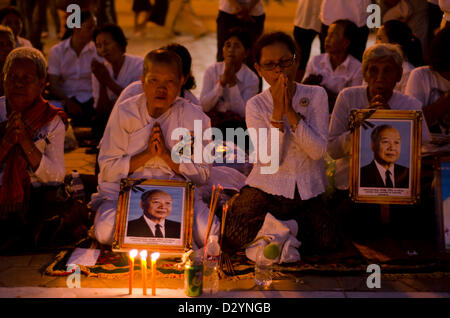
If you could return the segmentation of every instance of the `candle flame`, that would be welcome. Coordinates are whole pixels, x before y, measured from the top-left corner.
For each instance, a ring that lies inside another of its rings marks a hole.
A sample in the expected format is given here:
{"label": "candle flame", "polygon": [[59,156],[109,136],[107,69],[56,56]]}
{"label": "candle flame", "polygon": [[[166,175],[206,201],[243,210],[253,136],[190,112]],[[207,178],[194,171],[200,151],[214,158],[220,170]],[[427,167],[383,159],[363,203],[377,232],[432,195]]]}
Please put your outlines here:
{"label": "candle flame", "polygon": [[159,252],[155,252],[151,254],[151,257],[152,261],[156,261],[160,256],[160,253]]}
{"label": "candle flame", "polygon": [[141,260],[142,259],[147,259],[147,251],[146,250],[142,250],[140,253]]}
{"label": "candle flame", "polygon": [[129,255],[131,258],[135,258],[137,256],[138,252],[138,250],[134,249],[129,252]]}

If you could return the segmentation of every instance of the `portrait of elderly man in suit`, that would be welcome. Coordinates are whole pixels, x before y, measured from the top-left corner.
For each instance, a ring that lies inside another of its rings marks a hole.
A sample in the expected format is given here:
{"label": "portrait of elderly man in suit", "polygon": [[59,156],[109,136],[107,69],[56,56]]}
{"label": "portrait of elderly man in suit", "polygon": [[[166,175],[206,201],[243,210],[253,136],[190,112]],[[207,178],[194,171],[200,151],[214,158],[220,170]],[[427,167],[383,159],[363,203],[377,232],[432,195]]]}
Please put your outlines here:
{"label": "portrait of elderly man in suit", "polygon": [[142,193],[140,205],[143,211],[143,215],[139,218],[128,222],[127,236],[140,237],[178,238],[180,238],[181,223],[166,219],[172,212],[172,196],[165,191],[157,189],[158,190],[150,190]]}
{"label": "portrait of elderly man in suit", "polygon": [[375,157],[370,164],[362,167],[360,171],[360,187],[396,188],[409,188],[409,168],[400,165],[396,163],[400,156],[401,150],[401,137],[399,131],[391,125],[380,125],[373,130],[370,137],[371,141],[371,148]]}

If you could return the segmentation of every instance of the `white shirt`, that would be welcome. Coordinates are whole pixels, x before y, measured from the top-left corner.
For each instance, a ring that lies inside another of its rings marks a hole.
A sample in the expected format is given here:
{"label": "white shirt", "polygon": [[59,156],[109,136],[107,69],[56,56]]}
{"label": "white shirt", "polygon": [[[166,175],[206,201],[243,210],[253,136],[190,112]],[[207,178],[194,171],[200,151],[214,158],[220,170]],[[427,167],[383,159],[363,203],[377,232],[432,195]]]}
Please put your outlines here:
{"label": "white shirt", "polygon": [[303,29],[311,29],[320,32],[321,30],[321,22],[319,18],[321,4],[323,0],[298,0],[295,18],[294,21],[294,25]]}
{"label": "white shirt", "polygon": [[[123,64],[118,74],[117,78],[115,78],[112,66],[108,61],[104,60],[103,59],[103,63],[108,70],[111,77],[117,84],[124,88],[133,82],[139,80],[143,72],[143,58],[135,55],[125,54],[125,59]],[[100,84],[95,75],[92,73],[92,92],[94,100],[94,107],[96,109],[100,93]],[[118,96],[107,87],[107,94],[110,101],[114,102]]]}
{"label": "white shirt", "polygon": [[395,189],[395,175],[394,170],[395,172],[394,165],[390,165],[392,166],[388,169],[387,169],[383,166],[377,162],[378,161],[374,159],[375,164],[382,179],[385,186],[386,186],[386,171],[389,170],[392,183],[392,184]]}
{"label": "white shirt", "polygon": [[433,103],[437,100],[446,92],[450,90],[450,81],[442,77],[438,72],[434,71],[428,66],[422,66],[424,67],[419,67],[413,70],[410,75],[406,87],[405,93],[408,95],[417,99],[421,102],[423,106],[427,106]]}
{"label": "white shirt", "polygon": [[[55,184],[63,182],[65,174],[64,147],[65,125],[59,116],[55,116],[55,118],[38,130],[33,137],[34,143],[35,145],[42,154],[42,158],[39,167],[33,172],[30,168],[28,172],[33,186],[38,186],[44,183]],[[5,102],[6,100],[5,95],[0,98],[0,122],[7,121],[6,106]],[[5,162],[0,165],[0,186],[2,185]]]}
{"label": "white shirt", "polygon": [[[293,134],[286,118],[284,132],[279,131],[279,170],[273,174],[262,174],[260,168],[268,165],[261,162],[259,157],[247,179],[246,184],[258,188],[267,193],[275,195],[281,195],[287,198],[294,198],[296,185],[302,200],[310,199],[324,192],[327,183],[325,173],[323,156],[326,152],[328,133],[327,129],[329,120],[327,95],[323,87],[296,84],[296,91],[292,100],[292,105],[295,111],[305,116],[305,120],[300,120]],[[273,128],[269,122],[273,112],[273,101],[269,88],[248,101],[246,109],[246,119],[247,127],[257,129],[258,141],[251,135],[252,143],[260,148],[260,142],[261,137],[259,129],[264,128],[268,129]],[[271,149],[271,136],[269,131],[267,139],[267,149]],[[307,106],[301,106],[301,100],[309,102]]]}
{"label": "white shirt", "polygon": [[259,85],[259,80],[255,73],[248,68],[245,64],[242,64],[241,68],[236,74],[237,84],[232,87],[226,85],[225,87],[220,84],[220,79],[224,72],[225,64],[224,62],[217,62],[209,67],[204,74],[202,92],[201,90],[200,101],[202,107],[205,112],[209,112],[215,108],[219,112],[233,111],[243,118],[245,117],[245,107],[246,103],[249,99],[257,94]]}
{"label": "white shirt", "polygon": [[[219,10],[230,14],[234,14],[236,13],[228,0],[219,0]],[[264,1],[260,0],[258,2],[253,8],[250,12],[251,17],[252,16],[259,16],[264,14],[264,9],[263,2]],[[247,4],[251,2],[253,0],[238,0],[236,1],[242,4]]]}
{"label": "white shirt", "polygon": [[28,47],[32,48],[33,47],[30,41],[24,38],[19,36],[18,38],[17,36],[17,39],[16,48],[21,47]]}
{"label": "white shirt", "polygon": [[[349,129],[349,118],[352,109],[366,109],[369,103],[367,95],[367,86],[359,86],[345,89],[339,94],[331,117],[329,131],[328,152],[331,157],[336,160],[336,173],[335,171],[336,189],[345,190],[349,188],[349,176],[350,150],[351,146],[350,139],[351,133]],[[422,104],[415,99],[400,93],[401,92],[394,91],[392,96],[388,102],[391,109],[400,110],[422,110]],[[432,140],[424,117],[422,120],[422,142]]]}
{"label": "white shirt", "polygon": [[[190,132],[194,131],[194,120],[202,120],[202,132],[210,127],[210,120],[201,110],[184,99],[178,97],[169,110],[156,119],[148,114],[145,95],[140,94],[125,100],[117,106],[117,110],[111,113],[101,144],[98,160],[100,169],[98,190],[100,194],[110,200],[117,200],[121,178],[173,179],[184,180],[178,175],[164,162],[158,159],[151,160],[129,175],[129,168],[131,157],[145,150],[148,145],[148,140],[153,126],[156,121],[160,123],[166,145],[170,149],[177,144],[179,140],[171,140],[171,134],[177,128],[187,128]],[[210,165],[205,163],[188,163],[180,162],[180,172],[183,177],[197,184],[204,184],[209,179]],[[205,144],[210,142],[204,140]]]}
{"label": "white shirt", "polygon": [[320,12],[320,18],[323,24],[330,25],[337,20],[342,19],[347,19],[355,23],[358,27],[362,27],[367,24],[367,19],[369,15],[367,12],[367,7],[371,4],[372,0],[322,0],[322,4]]}
{"label": "white shirt", "polygon": [[414,71],[414,66],[408,62],[406,61],[404,61],[402,65],[402,77],[400,81],[396,84],[395,89],[396,90],[404,94],[406,94],[406,88],[409,77],[412,71],[413,69]]}
{"label": "white shirt", "polygon": [[65,94],[70,98],[75,97],[79,102],[83,103],[92,98],[91,65],[92,58],[95,58],[100,61],[104,60],[98,55],[95,45],[91,40],[82,50],[78,57],[76,53],[72,48],[70,44],[71,37],[51,47],[48,60],[48,71],[49,75],[59,76],[62,81],[61,87]]}
{"label": "white shirt", "polygon": [[349,53],[345,60],[333,70],[330,60],[330,57],[328,53],[324,53],[313,57],[309,62],[306,68],[305,74],[305,78],[312,74],[315,75],[322,75],[323,79],[322,80],[321,85],[334,92],[339,93],[344,87],[358,86],[362,84],[363,79],[361,63]]}
{"label": "white shirt", "polygon": [[[154,222],[144,214],[143,215],[144,219],[154,235],[156,236],[156,223]],[[162,234],[162,237],[165,237],[165,219],[162,219],[158,224],[160,225],[160,229]]]}

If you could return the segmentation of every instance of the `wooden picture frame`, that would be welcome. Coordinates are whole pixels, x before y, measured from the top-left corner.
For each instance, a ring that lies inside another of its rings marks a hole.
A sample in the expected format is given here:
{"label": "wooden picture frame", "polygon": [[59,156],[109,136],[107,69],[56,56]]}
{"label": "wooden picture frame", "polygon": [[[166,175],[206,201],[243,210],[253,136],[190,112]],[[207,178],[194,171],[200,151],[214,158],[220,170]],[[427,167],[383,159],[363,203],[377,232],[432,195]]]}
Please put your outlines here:
{"label": "wooden picture frame", "polygon": [[351,135],[350,166],[350,195],[353,201],[361,203],[394,204],[416,204],[420,197],[420,183],[422,124],[422,111],[362,109],[360,110],[352,110],[350,118],[350,126],[354,128]]}
{"label": "wooden picture frame", "polygon": [[450,253],[450,154],[438,157],[435,157],[435,167],[434,171],[435,175],[435,197],[437,236],[437,247],[439,251],[447,252]]}
{"label": "wooden picture frame", "polygon": [[[163,255],[170,256],[179,256],[188,250],[192,248],[193,204],[194,187],[191,182],[183,181],[147,179],[122,179],[119,197],[114,236],[112,247],[113,251],[128,251],[132,249],[145,250],[152,252],[159,252]],[[164,218],[164,226],[159,229],[163,237],[156,237],[158,233],[154,222],[155,218],[160,221]],[[148,212],[144,218],[144,209]]]}

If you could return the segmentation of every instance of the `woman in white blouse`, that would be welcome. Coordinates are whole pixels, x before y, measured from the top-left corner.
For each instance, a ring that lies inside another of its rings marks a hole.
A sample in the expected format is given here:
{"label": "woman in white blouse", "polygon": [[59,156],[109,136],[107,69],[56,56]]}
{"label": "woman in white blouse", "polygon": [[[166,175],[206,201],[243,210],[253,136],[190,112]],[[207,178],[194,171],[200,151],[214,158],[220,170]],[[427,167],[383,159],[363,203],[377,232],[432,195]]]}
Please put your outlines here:
{"label": "woman in white blouse", "polygon": [[94,40],[96,44],[98,55],[105,59],[101,62],[94,58],[91,63],[92,74],[92,89],[94,101],[94,107],[96,114],[94,118],[93,131],[94,138],[98,141],[101,139],[105,127],[115,101],[125,87],[131,83],[140,79],[143,67],[143,57],[132,55],[126,53],[127,40],[122,30],[119,26],[112,24],[106,24],[94,32]]}
{"label": "woman in white blouse", "polygon": [[[120,103],[112,114],[105,131],[102,141],[98,159],[100,168],[98,193],[93,195],[90,206],[97,211],[94,223],[96,239],[103,244],[112,244],[121,178],[135,178],[189,180],[198,186],[207,183],[210,172],[210,165],[206,163],[184,162],[177,163],[172,160],[171,149],[180,141],[172,138],[172,132],[176,129],[185,128],[191,132],[194,132],[194,120],[200,121],[202,126],[202,132],[210,127],[210,122],[207,116],[196,106],[184,99],[178,97],[183,81],[181,58],[173,52],[165,50],[154,50],[147,55],[144,60],[144,71],[141,80],[144,93],[129,98]],[[208,208],[200,199],[194,201],[194,226],[193,230],[194,246],[203,246],[205,232],[208,219]],[[212,231],[217,234],[219,226],[215,221]]]}
{"label": "woman in white blouse", "polygon": [[[257,132],[251,135],[253,145],[267,149],[273,154],[278,154],[279,168],[264,175],[263,168],[268,165],[262,158],[258,159],[246,181],[246,185],[242,190],[230,209],[225,227],[224,248],[229,251],[239,249],[253,240],[263,223],[267,212],[282,220],[295,219],[300,229],[299,238],[302,242],[302,250],[315,252],[332,244],[333,231],[330,223],[331,219],[321,207],[320,195],[325,191],[326,181],[323,157],[326,152],[328,135],[328,118],[327,95],[323,88],[315,86],[308,86],[296,83],[295,79],[299,61],[299,57],[295,43],[288,34],[277,32],[262,36],[255,45],[256,69],[271,87],[249,100],[246,109],[246,120],[248,129],[253,129]],[[263,131],[270,131],[264,139]],[[271,134],[271,129],[278,133]]]}
{"label": "woman in white blouse", "polygon": [[325,53],[313,57],[306,67],[303,83],[313,85],[319,85],[325,88],[328,94],[329,104],[329,112],[332,112],[336,98],[339,93],[343,88],[360,85],[362,84],[361,64],[356,58],[351,55],[358,30],[357,26],[352,22],[348,20],[338,20],[330,25],[325,41]]}
{"label": "woman in white blouse", "polygon": [[227,35],[222,49],[224,57],[224,61],[215,63],[208,68],[204,74],[202,91],[200,97],[200,102],[204,111],[211,119],[212,126],[221,129],[225,132],[225,128],[230,127],[245,127],[245,106],[247,101],[252,97],[257,94],[259,82],[257,75],[244,64],[244,60],[250,54],[251,46],[250,36],[244,31],[240,29],[231,29]]}
{"label": "woman in white blouse", "polygon": [[15,228],[10,231],[13,235],[19,235],[31,229],[24,230],[26,222],[32,228],[34,224],[29,224],[41,211],[37,211],[36,202],[30,202],[34,189],[46,185],[57,184],[63,182],[65,173],[64,155],[65,117],[64,112],[52,106],[42,98],[41,94],[46,85],[46,61],[41,52],[32,48],[17,48],[9,54],[4,67],[5,75],[4,86],[6,95],[0,98],[0,220],[2,225],[9,220],[21,220],[22,229]]}

